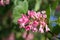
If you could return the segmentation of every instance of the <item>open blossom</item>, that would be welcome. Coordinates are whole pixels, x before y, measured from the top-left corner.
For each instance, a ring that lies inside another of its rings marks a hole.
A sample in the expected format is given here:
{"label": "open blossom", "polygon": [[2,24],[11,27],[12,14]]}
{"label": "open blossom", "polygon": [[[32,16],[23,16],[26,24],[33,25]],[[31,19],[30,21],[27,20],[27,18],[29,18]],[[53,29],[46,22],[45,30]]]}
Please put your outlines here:
{"label": "open blossom", "polygon": [[26,31],[28,31],[32,29],[32,25],[28,25],[25,27]]}
{"label": "open blossom", "polygon": [[22,15],[22,18],[19,18],[18,21],[19,24],[24,27],[29,21],[29,19],[26,15]]}
{"label": "open blossom", "polygon": [[29,16],[34,19],[36,17],[34,17],[36,13],[36,12],[32,10],[31,12],[29,9],[28,14]]}
{"label": "open blossom", "polygon": [[[18,19],[18,23],[20,26],[20,28],[23,28],[27,31],[39,32],[38,31],[42,33],[50,31],[50,28],[49,30],[47,23],[46,22],[47,14],[46,16],[46,11],[42,11],[42,13],[38,12],[36,14],[36,12],[32,10],[32,11],[29,10],[27,15],[23,14],[21,18]],[[39,28],[39,26],[40,26],[40,27]]]}
{"label": "open blossom", "polygon": [[36,28],[32,28],[33,33],[34,32],[37,32],[39,30]]}
{"label": "open blossom", "polygon": [[43,18],[47,18],[47,15],[45,14],[43,14]]}
{"label": "open blossom", "polygon": [[38,11],[35,15],[36,18],[39,19],[40,19],[41,16],[42,18],[42,14],[39,12]]}
{"label": "open blossom", "polygon": [[33,27],[37,27],[39,24],[39,22],[35,21],[33,21],[32,25]]}
{"label": "open blossom", "polygon": [[4,6],[9,4],[10,2],[10,0],[0,0],[0,6]]}

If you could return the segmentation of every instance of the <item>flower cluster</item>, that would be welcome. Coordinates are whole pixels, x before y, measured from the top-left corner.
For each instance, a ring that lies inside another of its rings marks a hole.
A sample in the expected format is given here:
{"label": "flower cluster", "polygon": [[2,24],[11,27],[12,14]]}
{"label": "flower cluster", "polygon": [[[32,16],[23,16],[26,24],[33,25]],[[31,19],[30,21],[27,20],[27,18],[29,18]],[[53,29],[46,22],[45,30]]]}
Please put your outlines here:
{"label": "flower cluster", "polygon": [[23,14],[22,13],[22,17],[18,19],[18,23],[20,26],[20,28],[23,28],[27,31],[39,32],[44,33],[45,30],[47,32],[51,30],[48,28],[47,22],[46,18],[47,19],[46,11],[36,12],[32,10],[32,11],[29,10],[27,15]]}
{"label": "flower cluster", "polygon": [[9,4],[10,0],[0,0],[0,6],[4,6]]}

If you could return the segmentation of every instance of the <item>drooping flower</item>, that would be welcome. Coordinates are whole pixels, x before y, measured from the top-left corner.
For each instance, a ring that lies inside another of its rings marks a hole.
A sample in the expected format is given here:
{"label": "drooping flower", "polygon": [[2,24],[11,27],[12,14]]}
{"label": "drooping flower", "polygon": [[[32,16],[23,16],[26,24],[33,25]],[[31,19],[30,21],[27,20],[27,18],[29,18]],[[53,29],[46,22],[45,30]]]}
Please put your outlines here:
{"label": "drooping flower", "polygon": [[46,25],[45,29],[46,27],[46,32],[50,31],[50,28],[49,30],[48,25]]}
{"label": "drooping flower", "polygon": [[41,33],[44,33],[43,26],[41,24],[39,30]]}

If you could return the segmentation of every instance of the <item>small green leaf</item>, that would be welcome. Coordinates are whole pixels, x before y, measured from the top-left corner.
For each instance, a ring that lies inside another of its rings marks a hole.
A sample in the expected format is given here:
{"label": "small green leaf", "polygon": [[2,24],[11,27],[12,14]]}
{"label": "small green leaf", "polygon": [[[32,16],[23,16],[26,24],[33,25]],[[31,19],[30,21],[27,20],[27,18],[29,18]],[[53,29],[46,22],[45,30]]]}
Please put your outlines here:
{"label": "small green leaf", "polygon": [[26,14],[28,10],[28,4],[27,0],[23,0],[25,1],[19,1],[19,2],[13,9],[13,22],[17,23],[18,18],[20,18],[22,13]]}
{"label": "small green leaf", "polygon": [[42,0],[36,0],[36,2],[34,10],[37,11],[39,10]]}
{"label": "small green leaf", "polygon": [[58,4],[58,0],[57,0],[53,1],[53,3],[51,5],[51,15],[54,15],[56,8]]}
{"label": "small green leaf", "polygon": [[51,6],[47,5],[46,12],[48,19],[49,21],[50,15],[50,7]]}

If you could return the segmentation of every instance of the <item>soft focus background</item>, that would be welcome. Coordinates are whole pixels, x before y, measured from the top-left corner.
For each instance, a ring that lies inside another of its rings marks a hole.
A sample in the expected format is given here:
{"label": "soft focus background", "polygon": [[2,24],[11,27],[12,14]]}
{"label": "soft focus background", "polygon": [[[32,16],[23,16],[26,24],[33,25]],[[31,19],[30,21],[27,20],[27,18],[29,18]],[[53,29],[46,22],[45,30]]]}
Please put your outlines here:
{"label": "soft focus background", "polygon": [[[18,18],[20,18],[22,13],[26,14],[28,10],[33,10],[37,12],[38,11],[46,10],[46,13],[48,18],[47,19],[48,20],[48,24],[50,29],[50,32],[42,34],[37,32],[37,33],[32,33],[31,31],[29,35],[29,37],[31,37],[31,40],[60,40],[60,0],[10,0],[8,5],[1,5],[1,2],[0,2],[0,40],[26,40],[23,37],[24,34],[26,34],[25,30],[19,28],[18,24],[17,23]],[[0,0],[1,1],[1,0]],[[28,39],[27,40],[28,40]]]}

